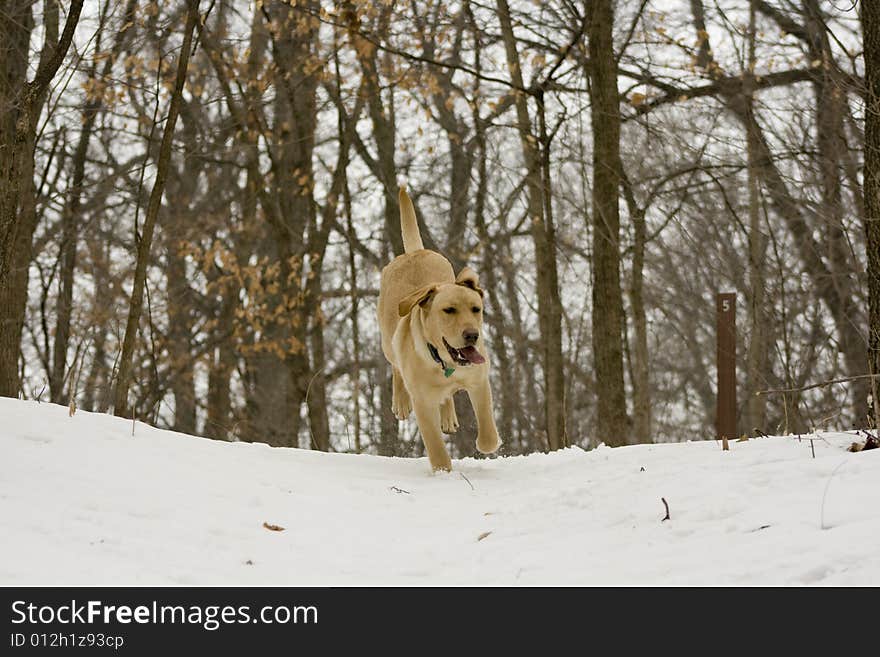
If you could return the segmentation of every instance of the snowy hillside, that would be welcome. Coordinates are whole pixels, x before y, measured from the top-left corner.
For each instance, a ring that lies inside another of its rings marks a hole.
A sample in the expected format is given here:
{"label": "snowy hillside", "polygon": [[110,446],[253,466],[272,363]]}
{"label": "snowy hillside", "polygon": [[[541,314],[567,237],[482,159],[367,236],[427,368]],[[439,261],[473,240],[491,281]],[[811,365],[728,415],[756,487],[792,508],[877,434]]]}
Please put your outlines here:
{"label": "snowy hillside", "polygon": [[[218,585],[223,584],[304,585],[534,585],[701,584],[880,585],[880,507],[875,503],[880,479],[880,450],[848,453],[853,434],[823,433],[810,442],[789,436],[732,443],[727,453],[715,441],[583,451],[578,449],[524,457],[455,461],[452,474],[429,475],[427,461],[313,452],[195,438],[138,424],[132,438],[132,422],[80,411],[72,418],[63,407],[0,398],[0,584]],[[668,502],[671,518],[665,522],[662,497]]]}

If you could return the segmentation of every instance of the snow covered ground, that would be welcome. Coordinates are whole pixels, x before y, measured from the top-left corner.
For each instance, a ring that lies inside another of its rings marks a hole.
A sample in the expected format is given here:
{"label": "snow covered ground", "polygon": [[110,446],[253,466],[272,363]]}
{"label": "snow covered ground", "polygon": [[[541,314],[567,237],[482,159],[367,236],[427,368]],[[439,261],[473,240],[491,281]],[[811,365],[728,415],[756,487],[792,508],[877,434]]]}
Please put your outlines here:
{"label": "snow covered ground", "polygon": [[[814,456],[807,438],[773,437],[732,443],[727,453],[714,440],[584,451],[574,448],[551,454],[454,462],[454,472],[430,475],[427,461],[270,448],[260,444],[222,443],[160,430],[138,423],[132,437],[132,422],[80,411],[70,418],[65,407],[0,398],[0,585],[763,585],[880,585],[880,450],[848,453],[853,434],[825,433],[813,436]],[[667,522],[661,497],[668,501],[671,518]],[[286,528],[274,532],[263,523]]]}

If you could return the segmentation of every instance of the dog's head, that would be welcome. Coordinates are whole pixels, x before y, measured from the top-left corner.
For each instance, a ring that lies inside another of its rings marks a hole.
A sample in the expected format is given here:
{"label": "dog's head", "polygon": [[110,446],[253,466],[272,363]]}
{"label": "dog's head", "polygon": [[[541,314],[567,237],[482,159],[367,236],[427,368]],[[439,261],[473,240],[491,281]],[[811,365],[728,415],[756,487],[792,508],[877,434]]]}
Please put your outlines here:
{"label": "dog's head", "polygon": [[442,358],[446,359],[445,351],[457,366],[479,365],[485,362],[482,334],[483,306],[483,290],[479,288],[477,274],[466,266],[453,283],[426,286],[410,294],[400,302],[398,310],[401,317],[408,315],[417,306],[422,308],[424,337],[437,349]]}

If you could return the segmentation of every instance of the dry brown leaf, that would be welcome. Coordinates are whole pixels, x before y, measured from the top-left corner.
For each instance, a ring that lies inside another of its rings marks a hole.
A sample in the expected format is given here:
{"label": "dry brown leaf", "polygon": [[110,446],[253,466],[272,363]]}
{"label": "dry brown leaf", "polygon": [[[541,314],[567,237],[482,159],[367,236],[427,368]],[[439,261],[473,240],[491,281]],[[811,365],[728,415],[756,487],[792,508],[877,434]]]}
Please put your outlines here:
{"label": "dry brown leaf", "polygon": [[286,529],[285,528],[278,525],[267,523],[269,522],[264,522],[263,527],[271,531],[283,531]]}
{"label": "dry brown leaf", "polygon": [[478,542],[484,539],[489,536],[492,532],[491,531],[487,531],[480,534],[477,539]]}

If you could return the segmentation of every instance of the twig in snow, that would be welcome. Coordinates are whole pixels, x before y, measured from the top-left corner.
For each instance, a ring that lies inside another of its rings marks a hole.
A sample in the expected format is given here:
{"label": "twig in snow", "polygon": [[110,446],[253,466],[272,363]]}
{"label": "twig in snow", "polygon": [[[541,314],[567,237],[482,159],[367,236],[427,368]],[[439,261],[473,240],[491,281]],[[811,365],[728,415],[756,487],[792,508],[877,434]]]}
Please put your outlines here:
{"label": "twig in snow", "polygon": [[470,481],[463,473],[459,472],[460,476],[469,484],[473,491],[475,489],[473,485]]}
{"label": "twig in snow", "polygon": [[398,493],[409,494],[411,494],[410,491],[405,490],[397,487],[395,486],[391,486],[390,489],[391,490]]}
{"label": "twig in snow", "polygon": [[859,430],[867,436],[875,440],[876,441],[880,441],[880,437],[878,437],[878,435],[873,434],[867,430]]}
{"label": "twig in snow", "polygon": [[762,437],[769,437],[769,435],[764,432],[760,429],[758,428],[754,428],[753,431],[758,435]]}
{"label": "twig in snow", "polygon": [[[43,386],[41,389],[37,394],[34,400],[38,402],[36,403],[41,403],[41,397],[46,387],[45,382]],[[32,393],[33,395],[33,391],[32,389]]]}
{"label": "twig in snow", "polygon": [[845,460],[839,463],[830,474],[823,493],[822,503],[820,513],[820,525],[823,530],[830,528],[825,526],[824,517],[824,509],[827,492],[830,486],[831,481],[837,470],[841,468],[846,462]]}
{"label": "twig in snow", "polygon": [[666,510],[666,515],[661,521],[671,520],[668,504],[664,497],[661,497],[661,501],[662,501]]}
{"label": "twig in snow", "polygon": [[812,452],[812,456],[815,460],[815,453],[814,444],[814,440],[812,439],[810,439],[811,450]]}

